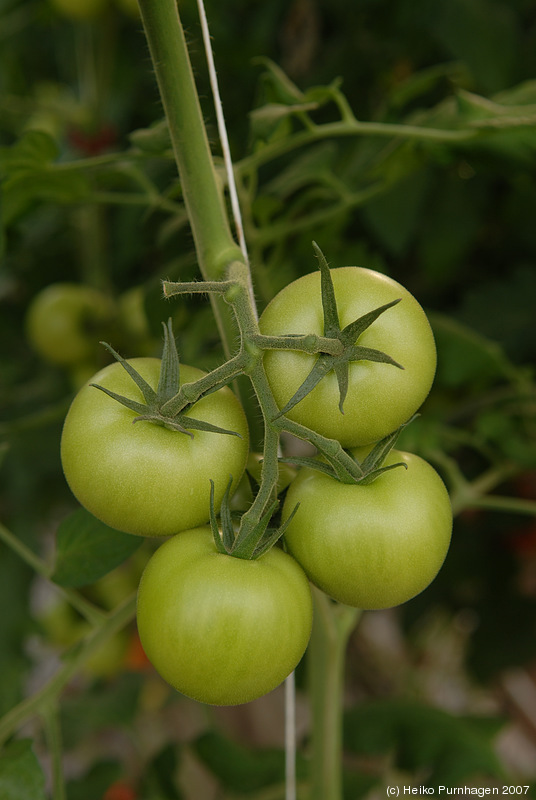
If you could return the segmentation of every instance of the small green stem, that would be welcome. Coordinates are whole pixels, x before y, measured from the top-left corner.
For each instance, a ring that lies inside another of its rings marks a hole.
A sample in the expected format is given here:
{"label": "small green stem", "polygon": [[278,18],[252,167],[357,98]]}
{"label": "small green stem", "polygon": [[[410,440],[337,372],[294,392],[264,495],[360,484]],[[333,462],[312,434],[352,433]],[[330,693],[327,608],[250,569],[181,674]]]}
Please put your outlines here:
{"label": "small green stem", "polygon": [[[38,574],[50,581],[50,570],[47,564],[38,556],[23,542],[0,522],[0,539],[11,549],[30,567]],[[53,583],[53,585],[65,598],[86,620],[92,624],[98,624],[104,619],[105,615],[99,609],[89,602],[81,595],[77,592],[71,589],[63,587]]]}
{"label": "small green stem", "polygon": [[47,740],[52,762],[52,772],[53,794],[54,800],[66,800],[66,793],[63,766],[62,753],[62,737],[59,716],[59,711],[56,701],[46,705],[42,712]]}
{"label": "small green stem", "polygon": [[480,133],[475,129],[448,130],[402,124],[353,121],[344,120],[340,121],[313,126],[280,140],[267,144],[251,155],[237,163],[236,168],[239,174],[247,176],[251,172],[256,170],[261,166],[289,152],[293,152],[304,146],[324,139],[357,136],[374,136],[451,143],[464,142],[476,137]]}
{"label": "small green stem", "polygon": [[294,350],[304,352],[311,354],[325,353],[333,355],[340,355],[345,347],[339,339],[331,338],[309,334],[301,336],[287,336],[281,337],[258,334],[260,335],[250,335],[250,341],[261,349],[271,349]]}
{"label": "small green stem", "polygon": [[342,800],[343,795],[342,776],[342,755],[343,751],[342,730],[343,697],[345,657],[348,640],[360,617],[360,610],[334,603],[320,590],[314,589],[314,614],[313,629],[308,651],[308,672],[312,719],[311,779],[312,783],[311,800]]}
{"label": "small green stem", "polygon": [[66,659],[63,665],[49,681],[36,693],[26,698],[4,715],[0,720],[0,745],[4,742],[27,720],[50,706],[58,697],[65,686],[69,681],[98,649],[116,633],[127,625],[135,617],[136,597],[129,598],[106,617],[80,644],[75,646]]}

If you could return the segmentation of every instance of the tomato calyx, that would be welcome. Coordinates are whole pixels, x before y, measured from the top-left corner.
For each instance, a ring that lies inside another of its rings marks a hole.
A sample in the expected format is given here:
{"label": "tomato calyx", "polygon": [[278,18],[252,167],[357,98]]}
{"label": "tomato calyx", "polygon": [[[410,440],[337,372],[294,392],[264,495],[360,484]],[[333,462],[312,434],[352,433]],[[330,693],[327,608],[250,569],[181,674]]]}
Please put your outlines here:
{"label": "tomato calyx", "polygon": [[89,384],[102,391],[116,401],[133,411],[138,415],[133,422],[148,421],[185,434],[193,438],[192,430],[198,430],[241,437],[239,433],[225,429],[202,420],[194,418],[183,412],[193,407],[194,403],[183,405],[178,412],[170,411],[170,401],[177,397],[180,387],[180,362],[170,319],[167,324],[163,324],[164,342],[158,387],[155,391],[135,368],[108,344],[102,341],[102,344],[124,368],[141,391],[145,402],[139,402],[98,384]]}
{"label": "tomato calyx", "polygon": [[210,525],[217,550],[221,554],[248,560],[255,560],[272,548],[283,535],[297,510],[298,505],[293,511],[285,522],[279,527],[269,527],[269,522],[280,504],[277,500],[270,504],[256,524],[246,529],[241,528],[236,535],[230,504],[230,491],[233,480],[231,476],[221,503],[219,524],[216,516],[214,500],[214,483],[211,479],[210,512]]}
{"label": "tomato calyx", "polygon": [[301,385],[275,418],[283,416],[308,395],[327,374],[333,370],[336,376],[339,390],[339,411],[344,414],[344,403],[348,389],[349,362],[364,360],[389,364],[401,369],[405,368],[383,351],[357,344],[359,337],[386,311],[400,302],[400,298],[383,305],[363,315],[341,329],[333,283],[329,266],[323,253],[315,242],[313,243],[321,274],[321,289],[324,323],[324,337],[339,343],[338,352],[326,353],[321,351],[312,369]]}
{"label": "tomato calyx", "polygon": [[419,415],[416,414],[407,422],[402,425],[396,430],[376,443],[372,448],[360,461],[355,451],[344,450],[345,455],[349,457],[355,465],[356,469],[350,472],[345,464],[335,464],[331,458],[329,463],[316,457],[293,457],[279,459],[281,462],[314,469],[328,475],[342,483],[365,485],[370,484],[385,472],[401,467],[407,469],[407,464],[399,462],[385,466],[383,465],[387,457],[395,445],[401,431]]}

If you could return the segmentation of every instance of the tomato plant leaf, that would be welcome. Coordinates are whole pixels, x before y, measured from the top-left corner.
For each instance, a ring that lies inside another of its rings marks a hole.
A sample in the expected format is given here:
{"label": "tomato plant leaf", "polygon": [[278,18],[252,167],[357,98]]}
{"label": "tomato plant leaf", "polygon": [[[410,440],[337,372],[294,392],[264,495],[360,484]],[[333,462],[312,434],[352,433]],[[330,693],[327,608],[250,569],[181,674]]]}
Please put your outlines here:
{"label": "tomato plant leaf", "polygon": [[113,785],[115,789],[116,782],[121,778],[122,770],[120,763],[106,760],[97,763],[85,774],[81,777],[69,781],[67,785],[68,796],[69,800],[85,800],[89,797],[93,797],[97,798],[106,797],[107,790]]}
{"label": "tomato plant leaf", "polygon": [[426,786],[458,786],[463,782],[475,778],[491,777],[502,778],[503,772],[488,733],[470,719],[451,715],[444,711],[410,702],[389,700],[385,701],[372,701],[350,711],[345,718],[345,744],[351,752],[367,755],[389,753],[393,760],[393,766],[411,774],[422,772],[428,774]]}
{"label": "tomato plant leaf", "polygon": [[54,568],[51,578],[55,583],[67,587],[79,587],[91,584],[118,566],[137,550],[144,538],[118,531],[106,525],[81,507],[62,521],[58,527],[56,541],[56,556]]}
{"label": "tomato plant leaf", "polygon": [[[221,782],[226,789],[241,794],[250,793],[275,784],[285,784],[285,759],[283,750],[264,748],[260,750],[254,750],[232,741],[215,731],[208,731],[200,736],[193,744],[195,753],[202,762]],[[307,776],[307,762],[298,752],[297,759],[297,775],[301,780]]]}
{"label": "tomato plant leaf", "polygon": [[45,777],[33,750],[32,742],[28,738],[9,742],[0,754],[0,795],[3,800],[46,800]]}

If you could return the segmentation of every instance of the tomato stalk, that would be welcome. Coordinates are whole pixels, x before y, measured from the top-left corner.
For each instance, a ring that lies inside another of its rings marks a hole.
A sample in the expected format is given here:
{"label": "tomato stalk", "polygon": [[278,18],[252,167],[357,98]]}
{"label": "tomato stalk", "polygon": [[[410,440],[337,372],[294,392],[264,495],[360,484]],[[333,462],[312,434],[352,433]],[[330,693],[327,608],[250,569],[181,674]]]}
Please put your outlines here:
{"label": "tomato stalk", "polygon": [[[169,128],[174,153],[179,173],[185,203],[191,226],[201,271],[206,280],[221,280],[232,260],[243,261],[242,252],[232,236],[221,187],[216,174],[205,128],[183,30],[175,0],[139,0],[140,11]],[[236,325],[230,310],[220,296],[210,295],[225,351],[229,355],[236,336]]]}
{"label": "tomato stalk", "polygon": [[314,607],[313,630],[307,654],[309,686],[312,716],[312,750],[311,755],[312,775],[312,787],[311,800],[343,800],[342,774],[342,756],[343,752],[342,727],[344,672],[347,643],[360,617],[361,610],[332,602],[321,590],[313,589]]}

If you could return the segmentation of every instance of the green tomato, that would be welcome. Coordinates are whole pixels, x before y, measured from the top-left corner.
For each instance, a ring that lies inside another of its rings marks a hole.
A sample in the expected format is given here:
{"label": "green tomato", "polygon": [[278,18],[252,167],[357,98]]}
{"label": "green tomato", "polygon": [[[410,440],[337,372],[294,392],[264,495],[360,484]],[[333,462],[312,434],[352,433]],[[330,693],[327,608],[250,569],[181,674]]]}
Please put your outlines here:
{"label": "green tomato", "polygon": [[282,514],[283,520],[287,519],[298,502],[300,506],[285,533],[285,541],[289,551],[301,565],[312,582],[338,602],[364,609],[380,609],[400,605],[423,591],[436,576],[447,554],[452,530],[452,512],[448,493],[439,475],[426,461],[416,455],[393,450],[385,460],[386,465],[402,462],[408,468],[398,467],[382,474],[368,485],[344,484],[324,473],[308,468],[302,469],[288,489]]}
{"label": "green tomato", "polygon": [[115,312],[114,302],[105,294],[86,285],[71,283],[56,283],[48,286],[35,297],[29,307],[26,317],[26,329],[29,342],[42,357],[51,363],[66,366],[70,366],[96,360],[98,352],[102,349],[99,343],[114,318]]}
{"label": "green tomato", "polygon": [[[312,429],[324,436],[338,440],[345,447],[353,447],[379,440],[395,430],[415,413],[427,396],[433,381],[436,365],[436,350],[432,331],[424,311],[412,295],[399,284],[385,275],[360,267],[345,267],[331,270],[341,327],[345,327],[363,314],[399,298],[400,302],[383,313],[358,339],[359,345],[381,350],[402,365],[404,370],[389,364],[361,360],[349,364],[349,386],[342,414],[339,409],[339,391],[336,377],[333,371],[323,378],[317,386],[287,414],[289,418]],[[264,335],[309,334],[324,335],[320,280],[320,272],[304,276],[283,288],[269,304],[260,318],[260,330]],[[289,350],[270,350],[263,355],[266,373],[277,403],[282,409],[306,378],[315,363],[316,356]]]}
{"label": "green tomato", "polygon": [[[231,475],[234,489],[239,484],[247,460],[249,443],[247,423],[241,405],[229,388],[225,387],[199,400],[189,413],[194,417],[239,434],[239,436],[193,430],[193,437],[147,421],[132,422],[138,415],[87,382],[74,398],[65,420],[61,442],[62,466],[69,486],[81,504],[97,517],[112,527],[129,533],[147,536],[166,536],[205,523],[209,520],[210,480],[215,482],[215,505],[218,510]],[[115,362],[97,373],[91,381],[119,394],[143,402],[141,392],[121,365]],[[138,358],[129,361],[154,389],[158,386],[160,359]],[[181,381],[192,382],[206,374],[195,368],[181,365]]]}
{"label": "green tomato", "polygon": [[184,532],[166,541],[150,559],[143,574],[138,591],[137,620],[140,640],[148,658],[162,677],[178,691],[196,700],[213,705],[234,705],[248,702],[270,692],[288,676],[299,662],[308,644],[312,622],[312,604],[310,587],[304,572],[290,556],[278,548],[273,548],[256,560],[245,560],[217,552],[209,526]]}

